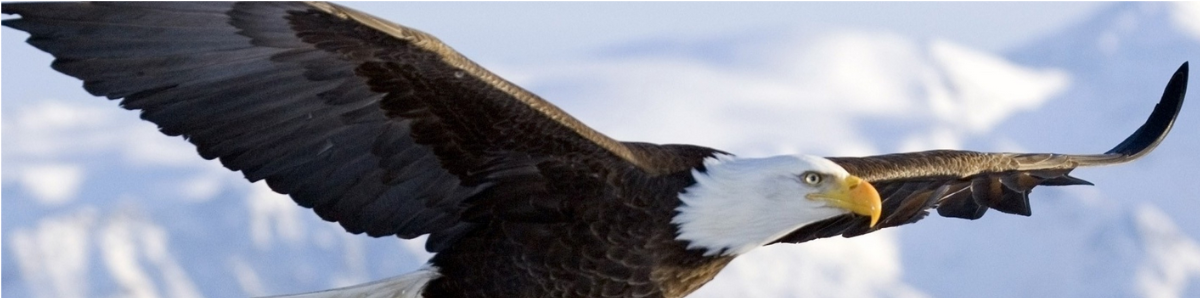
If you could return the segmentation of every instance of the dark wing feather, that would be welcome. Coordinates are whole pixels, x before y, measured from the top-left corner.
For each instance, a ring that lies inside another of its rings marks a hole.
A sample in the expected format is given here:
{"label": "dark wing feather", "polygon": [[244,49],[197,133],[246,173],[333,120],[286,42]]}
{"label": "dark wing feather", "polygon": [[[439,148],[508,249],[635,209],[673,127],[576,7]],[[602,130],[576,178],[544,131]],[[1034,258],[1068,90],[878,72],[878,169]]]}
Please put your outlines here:
{"label": "dark wing feather", "polygon": [[[124,108],[142,110],[142,118],[158,124],[165,135],[181,135],[196,145],[203,158],[218,158],[229,169],[241,171],[250,181],[265,180],[275,191],[290,195],[298,204],[314,209],[323,219],[339,222],[347,231],[375,236],[397,235],[406,239],[432,233],[427,249],[437,252],[470,226],[461,217],[479,194],[520,194],[524,185],[537,185],[541,162],[569,160],[587,168],[638,167],[654,174],[671,168],[643,162],[626,146],[597,133],[549,103],[483,69],[429,35],[329,3],[215,3],[133,3],[4,3],[3,13],[21,15],[2,24],[31,33],[28,43],[55,56],[54,69],[83,80],[85,89],[95,95],[121,100]],[[491,210],[485,214],[535,214]]]}
{"label": "dark wing feather", "polygon": [[840,235],[848,237],[860,235],[881,229],[915,222],[925,217],[930,209],[936,208],[941,216],[971,219],[979,219],[990,208],[1006,213],[1029,216],[1031,212],[1028,196],[1031,190],[1038,185],[1053,186],[1091,184],[1068,174],[1077,167],[1100,166],[1127,162],[1141,157],[1153,150],[1166,136],[1181,108],[1186,90],[1188,64],[1184,63],[1171,78],[1160,101],[1144,124],[1125,140],[1104,154],[1085,155],[1025,153],[986,153],[967,151],[942,150],[863,157],[844,157],[830,158],[852,174],[863,178],[875,185],[883,200],[883,213],[876,227],[870,229],[867,218],[855,215],[840,216],[803,227],[776,242],[794,243]]}

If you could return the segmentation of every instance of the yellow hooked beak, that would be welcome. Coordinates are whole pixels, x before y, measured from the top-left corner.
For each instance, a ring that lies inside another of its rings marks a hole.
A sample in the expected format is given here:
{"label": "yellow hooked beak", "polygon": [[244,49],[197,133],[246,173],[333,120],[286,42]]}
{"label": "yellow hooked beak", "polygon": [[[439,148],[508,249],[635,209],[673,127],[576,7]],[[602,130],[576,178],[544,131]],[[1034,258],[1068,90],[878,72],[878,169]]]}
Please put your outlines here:
{"label": "yellow hooked beak", "polygon": [[879,194],[875,188],[869,183],[855,176],[848,176],[828,191],[819,193],[809,194],[807,198],[825,201],[830,205],[848,210],[854,213],[870,217],[870,226],[874,227],[878,221],[881,213],[881,199]]}

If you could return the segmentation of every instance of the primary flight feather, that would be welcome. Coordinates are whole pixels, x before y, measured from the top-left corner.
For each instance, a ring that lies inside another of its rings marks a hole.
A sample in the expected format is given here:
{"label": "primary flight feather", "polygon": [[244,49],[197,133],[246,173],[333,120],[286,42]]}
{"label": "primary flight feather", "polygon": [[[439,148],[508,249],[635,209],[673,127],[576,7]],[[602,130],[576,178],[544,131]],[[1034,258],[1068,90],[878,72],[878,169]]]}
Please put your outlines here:
{"label": "primary flight feather", "polygon": [[1144,156],[1165,138],[1184,100],[1188,64],[1177,69],[1149,120],[1124,141],[1104,154],[998,153],[944,150],[859,157],[781,156],[748,159],[702,146],[621,142],[600,134],[541,98],[485,70],[430,35],[330,3],[106,2],[102,3],[4,3],[2,12],[20,16],[2,24],[31,33],[28,43],[55,56],[53,69],[80,79],[89,93],[117,100],[159,126],[164,134],[187,138],[204,158],[217,160],[252,181],[265,180],[271,188],[353,233],[410,238],[429,234],[426,249],[436,254],[426,267],[408,275],[352,287],[301,295],[310,297],[682,297],[698,289],[738,255],[771,243],[797,243],[832,236],[855,236],[920,220],[933,208],[942,216],[977,219],[990,209],[1029,216],[1029,194],[1035,186],[1090,184],[1069,174],[1074,168],[1127,162]]}

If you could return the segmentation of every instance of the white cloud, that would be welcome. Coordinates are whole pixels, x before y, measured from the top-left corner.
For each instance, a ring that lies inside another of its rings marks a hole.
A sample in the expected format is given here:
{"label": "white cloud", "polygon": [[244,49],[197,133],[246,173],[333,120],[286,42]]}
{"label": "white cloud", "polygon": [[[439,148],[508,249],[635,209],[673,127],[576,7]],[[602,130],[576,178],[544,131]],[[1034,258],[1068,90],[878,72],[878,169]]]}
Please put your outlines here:
{"label": "white cloud", "polygon": [[31,192],[33,196],[39,203],[50,206],[60,206],[75,198],[85,177],[83,168],[73,164],[40,164],[26,166],[20,176],[21,185]]}
{"label": "white cloud", "polygon": [[303,222],[299,218],[306,209],[300,208],[288,197],[275,192],[268,187],[265,182],[260,181],[253,184],[250,194],[246,198],[247,210],[250,221],[249,226],[251,238],[256,248],[262,250],[270,249],[277,237],[289,245],[297,245],[303,241],[305,235]]}
{"label": "white cloud", "polygon": [[414,257],[412,258],[421,262],[425,262],[433,257],[435,255],[425,250],[425,246],[428,236],[429,235],[424,235],[408,240],[397,240],[403,250],[408,252]]}
{"label": "white cloud", "polygon": [[219,169],[220,173],[216,173],[211,171],[205,171],[192,177],[180,182],[179,191],[183,198],[197,202],[207,201],[214,198],[217,195],[225,188],[226,178],[228,173],[223,169]]}
{"label": "white cloud", "polygon": [[91,228],[96,220],[96,211],[90,208],[82,208],[68,214],[43,218],[33,228],[15,228],[6,242],[6,249],[10,249],[15,256],[22,278],[35,297],[79,298],[92,296],[88,292],[92,284],[89,278],[89,257]]}
{"label": "white cloud", "polygon": [[213,161],[207,161],[199,157],[195,146],[179,137],[167,137],[160,132],[154,124],[144,121],[140,121],[124,126],[120,141],[115,149],[120,151],[125,159],[134,165],[145,166],[192,167],[202,167],[211,166],[219,162]]}
{"label": "white cloud", "polygon": [[234,256],[229,262],[230,269],[233,273],[239,285],[244,293],[251,297],[257,297],[266,295],[267,293],[262,279],[250,264],[240,257]]}
{"label": "white cloud", "polygon": [[578,65],[558,66],[529,77],[536,83],[572,81],[597,87],[554,99],[586,123],[618,139],[668,143],[702,144],[750,156],[803,152],[816,153],[865,154],[879,152],[854,125],[863,117],[878,118],[914,110],[920,86],[907,78],[924,71],[917,44],[894,35],[851,32],[780,45],[749,44],[735,51],[743,61],[735,67],[675,56],[629,57],[582,62]]}
{"label": "white cloud", "polygon": [[1096,28],[1103,30],[1101,34],[1099,34],[1095,43],[1100,52],[1109,57],[1115,57],[1122,48],[1131,39],[1133,34],[1139,30],[1139,26],[1143,26],[1143,19],[1150,17],[1159,17],[1157,16],[1150,16],[1156,8],[1162,8],[1152,4],[1142,3],[1138,3],[1136,9],[1126,9],[1121,11],[1108,22],[1099,26],[1104,28]]}
{"label": "white cloud", "polygon": [[1135,276],[1137,287],[1144,297],[1160,298],[1181,297],[1188,290],[1188,286],[1197,284],[1200,280],[1200,245],[1181,232],[1170,217],[1157,208],[1150,205],[1144,205],[1139,207],[1134,215],[1138,232],[1145,249],[1144,259]]}
{"label": "white cloud", "polygon": [[829,34],[814,40],[795,40],[791,45],[771,52],[771,59],[779,61],[778,70],[791,75],[775,80],[785,84],[794,84],[798,90],[792,92],[802,96],[788,98],[792,105],[799,108],[865,116],[903,114],[921,108],[913,98],[922,88],[911,78],[927,75],[930,70],[923,58],[921,45],[907,38],[893,34],[873,32],[844,31]]}
{"label": "white cloud", "polygon": [[101,233],[100,244],[103,254],[103,259],[110,275],[120,287],[122,292],[128,297],[141,298],[147,298],[160,297],[156,285],[150,276],[140,264],[138,260],[138,251],[137,246],[133,239],[134,236],[127,226],[120,223],[112,223]]}
{"label": "white cloud", "polygon": [[124,209],[110,218],[104,226],[99,229],[98,242],[105,266],[110,276],[118,286],[122,296],[141,298],[168,297],[193,298],[201,296],[194,283],[170,251],[167,234],[164,228],[137,217],[132,209]]}
{"label": "white cloud", "polygon": [[21,113],[17,124],[27,128],[38,130],[56,130],[105,125],[113,121],[114,113],[110,111],[111,107],[89,106],[83,106],[75,105],[61,101],[50,100],[39,103],[29,110]]}
{"label": "white cloud", "polygon": [[946,82],[942,85],[928,86],[932,89],[947,88],[946,92],[936,93],[943,96],[930,97],[932,110],[936,116],[952,125],[965,128],[973,134],[988,131],[1002,120],[1007,118],[1015,112],[1035,109],[1047,100],[1064,91],[1069,83],[1069,76],[1062,70],[1037,70],[1019,66],[992,54],[971,49],[943,40],[937,40],[930,45],[930,54],[933,61],[944,74]]}
{"label": "white cloud", "polygon": [[27,161],[93,157],[116,153],[131,164],[139,166],[202,167],[209,161],[198,158],[195,147],[178,137],[166,137],[159,132],[154,124],[138,119],[136,113],[115,107],[109,102],[47,100],[15,107],[15,120],[3,124],[4,137],[10,141],[4,152],[6,161],[15,161],[17,166]]}
{"label": "white cloud", "polygon": [[1195,39],[1200,40],[1200,3],[1192,1],[1179,1],[1173,3],[1169,9],[1171,12],[1171,18],[1179,29]]}
{"label": "white cloud", "polygon": [[14,138],[10,136],[14,126],[8,122],[8,117],[4,114],[0,114],[0,136],[4,136],[5,142],[0,142],[0,165],[5,165],[0,167],[0,184],[7,184],[17,178],[16,168],[10,167],[14,162],[7,156],[12,154],[12,149],[11,149]]}
{"label": "white cloud", "polygon": [[131,115],[121,115],[121,110],[114,107],[98,104],[77,104],[56,100],[45,100],[26,106],[17,106],[15,120],[3,126],[5,138],[20,142],[11,142],[5,149],[6,159],[11,161],[32,158],[55,158],[83,152],[93,152],[105,148],[112,148],[121,138],[121,131],[117,129],[120,117],[126,117]]}
{"label": "white cloud", "polygon": [[900,249],[894,229],[850,239],[838,237],[818,240],[796,245],[785,244],[763,247],[736,259],[711,282],[700,289],[692,297],[927,297],[922,292],[904,283],[901,279]]}
{"label": "white cloud", "polygon": [[140,234],[139,240],[144,257],[148,264],[158,269],[158,273],[161,283],[165,285],[164,297],[197,298],[201,296],[191,279],[169,249],[169,235],[163,227],[146,222],[131,222],[136,232]]}
{"label": "white cloud", "polygon": [[898,146],[896,151],[903,152],[921,151],[935,149],[957,149],[962,148],[962,140],[961,131],[951,127],[942,126],[932,128],[926,133],[913,134],[903,140]]}
{"label": "white cloud", "polygon": [[[897,149],[880,147],[878,140],[917,138],[908,147],[959,145],[963,136],[985,132],[1014,113],[1035,108],[1064,90],[1070,81],[1064,71],[1023,68],[994,55],[940,40],[925,44],[895,34],[853,31],[843,31],[814,37],[797,36],[779,41],[762,41],[738,46],[730,51],[739,63],[723,64],[670,54],[607,58],[516,75],[536,86],[598,86],[578,89],[567,98],[554,98],[560,105],[592,127],[618,139],[666,143],[701,144],[749,156],[791,153],[862,155]],[[883,134],[869,130],[873,124],[889,123],[914,128],[897,131],[902,135]]]}
{"label": "white cloud", "polygon": [[346,287],[363,283],[369,281],[369,273],[367,269],[368,264],[364,244],[365,239],[359,235],[347,233],[340,233],[341,242],[343,251],[342,258],[345,270],[337,273],[331,280],[331,284],[336,288]]}

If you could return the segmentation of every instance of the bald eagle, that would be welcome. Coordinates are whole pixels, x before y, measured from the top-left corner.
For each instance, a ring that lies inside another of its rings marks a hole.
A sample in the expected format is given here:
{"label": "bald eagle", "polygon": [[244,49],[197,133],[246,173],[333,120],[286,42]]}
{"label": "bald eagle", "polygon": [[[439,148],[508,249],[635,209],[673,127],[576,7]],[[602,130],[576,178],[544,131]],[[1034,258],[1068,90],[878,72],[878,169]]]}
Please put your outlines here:
{"label": "bald eagle", "polygon": [[330,3],[158,3],[126,3],[4,3],[2,13],[20,15],[2,24],[31,33],[28,43],[55,56],[53,69],[82,80],[88,93],[113,99],[159,126],[163,134],[183,137],[197,147],[198,153],[290,197],[325,220],[337,222],[349,233],[406,238],[429,235],[425,249],[437,254],[419,271],[363,285],[301,295],[300,297],[683,297],[709,281],[733,259],[765,244],[802,242],[836,236],[850,237],[918,221],[932,210],[945,217],[978,219],[988,210],[1030,216],[1028,195],[1033,187],[1091,184],[1068,174],[1075,168],[1130,162],[1152,151],[1168,133],[1185,97],[1187,62],[1175,72],[1147,122],[1114,148],[1102,154],[1002,153],[942,150],[859,157],[823,157],[800,155],[748,158],[700,146],[620,142],[593,130],[550,103],[480,67],[428,34]]}

